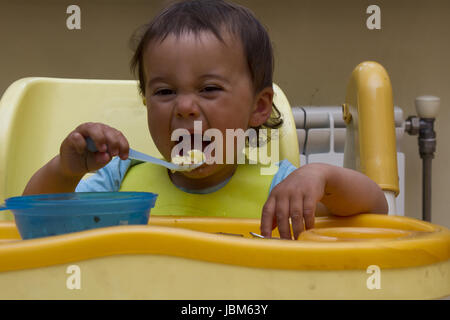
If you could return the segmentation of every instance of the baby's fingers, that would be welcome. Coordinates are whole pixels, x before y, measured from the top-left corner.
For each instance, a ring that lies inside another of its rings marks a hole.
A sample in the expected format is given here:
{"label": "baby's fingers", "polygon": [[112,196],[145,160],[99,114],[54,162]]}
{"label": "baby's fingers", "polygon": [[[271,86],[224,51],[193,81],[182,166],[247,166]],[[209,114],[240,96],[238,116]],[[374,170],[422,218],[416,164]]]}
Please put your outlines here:
{"label": "baby's fingers", "polygon": [[106,152],[97,152],[93,153],[89,152],[86,156],[85,161],[86,168],[88,172],[92,172],[104,167],[111,159],[110,155]]}
{"label": "baby's fingers", "polygon": [[280,197],[282,198],[277,198],[275,209],[276,211],[276,215],[278,228],[280,235],[280,237],[284,239],[292,239],[289,220],[289,205],[290,207],[289,198],[287,197]]}
{"label": "baby's fingers", "polygon": [[290,202],[290,215],[294,237],[294,239],[298,239],[298,237],[303,230],[304,230],[303,213],[303,199],[300,197],[291,197]]}
{"label": "baby's fingers", "polygon": [[103,128],[105,125],[98,123],[87,123],[80,125],[75,131],[79,133],[85,138],[89,137],[93,140],[98,151],[99,152],[107,152],[107,141]]}
{"label": "baby's fingers", "polygon": [[275,215],[275,202],[276,202],[274,197],[270,196],[268,200],[266,202],[263,208],[262,213],[260,231],[261,229],[261,235],[265,237],[271,237],[273,228],[273,222]]}
{"label": "baby's fingers", "polygon": [[75,132],[70,133],[66,140],[68,144],[69,147],[74,149],[78,155],[84,155],[86,152],[86,142],[83,136],[78,132],[74,131]]}
{"label": "baby's fingers", "polygon": [[306,230],[314,228],[316,204],[318,204],[317,203],[315,199],[311,197],[306,196],[303,200],[303,218],[305,222],[305,226]]}
{"label": "baby's fingers", "polygon": [[122,159],[126,159],[128,157],[129,147],[128,142],[121,132],[115,129],[109,127],[104,129],[104,132],[106,139],[108,147],[108,151],[112,158],[113,157],[119,155]]}
{"label": "baby's fingers", "polygon": [[128,141],[125,137],[120,131],[119,134],[119,156],[122,160],[126,160],[128,158],[129,154],[129,149],[130,149]]}

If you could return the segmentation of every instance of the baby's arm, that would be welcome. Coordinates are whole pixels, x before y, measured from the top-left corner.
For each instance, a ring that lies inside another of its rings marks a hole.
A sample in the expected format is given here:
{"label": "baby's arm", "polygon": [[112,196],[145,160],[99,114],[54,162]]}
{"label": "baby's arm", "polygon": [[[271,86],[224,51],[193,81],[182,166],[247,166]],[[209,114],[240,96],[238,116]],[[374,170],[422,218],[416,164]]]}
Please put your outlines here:
{"label": "baby's arm", "polygon": [[[115,156],[119,155],[120,158],[124,160],[128,158],[129,146],[127,140],[120,131],[100,123],[86,123],[81,125],[68,135],[61,145],[60,149],[60,153],[34,174],[28,183],[23,193],[24,195],[33,194],[52,193],[73,192],[81,179],[87,173],[102,168]],[[86,137],[91,137],[99,151],[94,153],[89,152],[86,147]]]}
{"label": "baby's arm", "polygon": [[23,195],[52,193],[56,193],[73,192],[81,179],[82,179],[83,175],[79,176],[71,176],[65,175],[61,169],[60,157],[59,154],[36,172],[32,177],[25,188]]}
{"label": "baby's arm", "polygon": [[361,213],[387,213],[388,207],[383,192],[377,184],[365,175],[353,170],[347,169],[325,164],[316,163],[303,166],[294,171],[273,189],[263,208],[261,223],[261,232],[263,236],[270,236],[273,229],[278,226],[281,237],[291,239],[290,222],[290,218],[295,239],[303,230],[313,228],[316,209],[319,201],[326,206],[328,211],[334,215],[345,216]]}
{"label": "baby's arm", "polygon": [[365,175],[354,170],[323,164],[319,164],[326,172],[327,182],[323,198],[320,200],[329,210],[332,214],[340,216],[347,216],[360,213],[388,213],[388,205],[382,189],[372,180]]}

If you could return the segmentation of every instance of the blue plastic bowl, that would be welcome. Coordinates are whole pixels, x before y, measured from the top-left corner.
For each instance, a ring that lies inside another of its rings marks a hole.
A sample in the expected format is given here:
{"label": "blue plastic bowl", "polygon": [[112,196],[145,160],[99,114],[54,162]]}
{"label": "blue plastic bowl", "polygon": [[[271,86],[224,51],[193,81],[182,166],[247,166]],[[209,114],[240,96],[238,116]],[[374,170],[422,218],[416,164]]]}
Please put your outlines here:
{"label": "blue plastic bowl", "polygon": [[6,207],[14,212],[16,224],[22,239],[29,239],[64,234],[98,228],[122,225],[148,225],[150,210],[154,207],[157,195],[152,193],[138,192],[95,192],[93,193],[70,193],[37,195],[14,197],[5,200]]}

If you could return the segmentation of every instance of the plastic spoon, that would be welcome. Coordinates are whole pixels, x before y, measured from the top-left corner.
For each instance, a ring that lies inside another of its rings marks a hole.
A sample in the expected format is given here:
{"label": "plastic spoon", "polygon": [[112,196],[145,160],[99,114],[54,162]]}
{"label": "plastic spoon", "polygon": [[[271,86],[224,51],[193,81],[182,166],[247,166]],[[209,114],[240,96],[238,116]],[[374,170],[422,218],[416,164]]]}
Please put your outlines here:
{"label": "plastic spoon", "polygon": [[272,239],[281,240],[281,238],[273,237],[265,237],[261,235],[257,234],[253,232],[248,232],[255,238],[268,239]]}
{"label": "plastic spoon", "polygon": [[[146,162],[148,162],[163,166],[171,170],[178,171],[190,171],[195,169],[206,163],[203,161],[197,164],[179,165],[162,160],[140,152],[130,148],[129,151],[129,158]],[[86,138],[87,145],[87,149],[91,152],[97,152],[98,150],[95,145],[94,141],[89,137]]]}

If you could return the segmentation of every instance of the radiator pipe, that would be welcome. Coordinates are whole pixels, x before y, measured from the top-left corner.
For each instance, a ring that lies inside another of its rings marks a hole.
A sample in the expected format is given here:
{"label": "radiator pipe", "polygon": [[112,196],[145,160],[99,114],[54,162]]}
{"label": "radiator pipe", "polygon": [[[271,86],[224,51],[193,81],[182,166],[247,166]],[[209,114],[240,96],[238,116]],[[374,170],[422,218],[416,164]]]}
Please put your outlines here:
{"label": "radiator pipe", "polygon": [[434,130],[434,124],[440,105],[440,98],[432,96],[421,96],[416,98],[416,109],[418,116],[412,116],[408,117],[405,123],[405,131],[412,135],[418,135],[419,154],[422,160],[422,218],[424,221],[431,222],[431,216],[432,212],[431,208],[432,196],[432,161],[436,148],[436,134]]}

